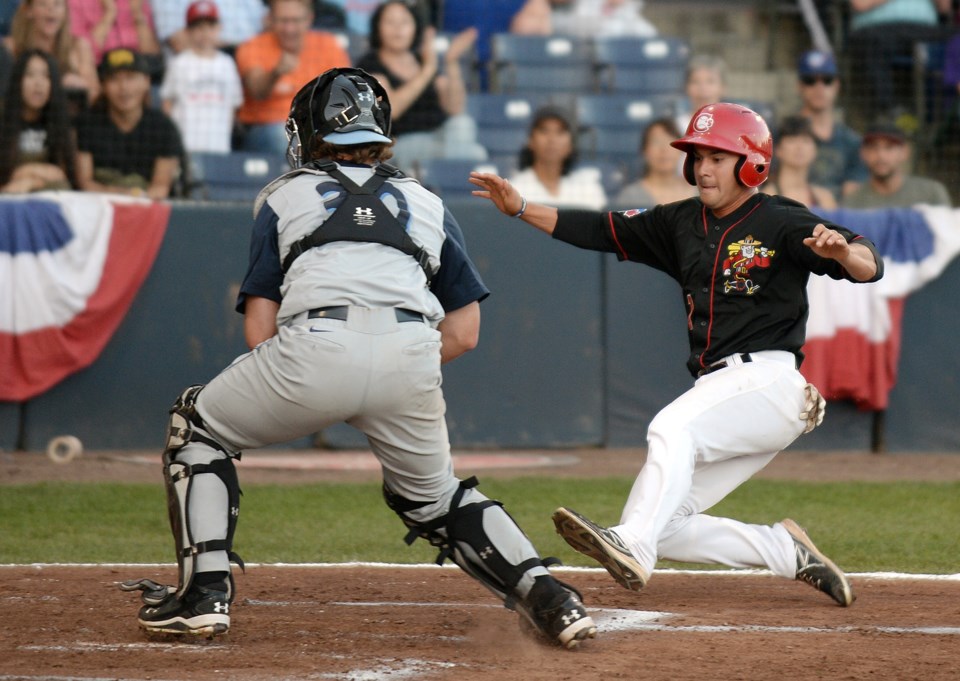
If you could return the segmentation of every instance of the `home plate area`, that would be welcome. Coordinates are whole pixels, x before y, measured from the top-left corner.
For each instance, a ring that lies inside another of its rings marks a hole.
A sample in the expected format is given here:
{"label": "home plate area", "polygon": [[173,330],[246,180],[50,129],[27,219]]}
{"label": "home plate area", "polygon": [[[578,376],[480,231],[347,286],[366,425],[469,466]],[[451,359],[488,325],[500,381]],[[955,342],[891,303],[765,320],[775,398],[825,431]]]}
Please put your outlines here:
{"label": "home plate area", "polygon": [[350,564],[346,565],[250,565],[238,578],[230,634],[210,640],[145,635],[135,624],[139,598],[116,587],[124,579],[146,577],[168,583],[176,577],[174,565],[0,566],[0,609],[8,626],[0,628],[0,680],[61,681],[165,681],[334,679],[356,681],[516,679],[534,681],[614,679],[955,679],[960,583],[956,577],[853,575],[858,601],[845,609],[804,584],[756,572],[686,572],[658,570],[642,593],[625,591],[600,569],[557,569],[557,576],[579,589],[598,628],[598,637],[569,652],[522,635],[517,614],[505,609],[484,589],[454,567]]}

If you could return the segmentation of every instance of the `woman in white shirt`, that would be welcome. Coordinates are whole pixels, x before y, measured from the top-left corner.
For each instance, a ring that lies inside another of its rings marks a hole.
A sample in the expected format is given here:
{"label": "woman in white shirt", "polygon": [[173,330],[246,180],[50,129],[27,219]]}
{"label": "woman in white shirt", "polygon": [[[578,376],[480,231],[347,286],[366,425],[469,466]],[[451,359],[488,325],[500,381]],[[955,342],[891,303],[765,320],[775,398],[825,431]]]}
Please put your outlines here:
{"label": "woman in white shirt", "polygon": [[526,145],[519,155],[518,170],[509,180],[526,200],[558,207],[579,207],[597,210],[604,208],[607,198],[601,183],[600,169],[593,167],[575,167],[577,155],[575,130],[570,117],[564,110],[557,107],[547,106],[538,110],[533,117]]}

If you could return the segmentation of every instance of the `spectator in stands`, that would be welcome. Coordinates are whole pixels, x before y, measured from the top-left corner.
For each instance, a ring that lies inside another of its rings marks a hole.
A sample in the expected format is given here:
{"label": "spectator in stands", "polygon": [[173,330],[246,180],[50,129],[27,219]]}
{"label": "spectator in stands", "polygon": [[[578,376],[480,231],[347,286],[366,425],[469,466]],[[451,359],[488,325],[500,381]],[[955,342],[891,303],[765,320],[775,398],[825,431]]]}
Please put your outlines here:
{"label": "spectator in stands", "polygon": [[810,50],[802,54],[798,61],[798,85],[801,102],[800,114],[810,119],[817,146],[817,155],[810,172],[810,182],[825,187],[839,199],[856,189],[867,178],[867,172],[860,156],[860,135],[841,121],[836,106],[840,85],[836,61],[833,55],[824,51]]}
{"label": "spectator in stands", "polygon": [[843,199],[841,203],[844,207],[861,209],[899,207],[907,207],[919,204],[950,207],[951,203],[948,191],[943,184],[935,180],[908,174],[907,169],[911,154],[909,140],[901,128],[891,123],[882,122],[873,125],[863,136],[861,154],[869,172],[869,179],[859,189]]}
{"label": "spectator in stands", "polygon": [[175,124],[162,110],[146,106],[150,85],[149,68],[142,55],[126,48],[118,48],[105,54],[99,68],[103,89],[103,95],[90,110],[82,114],[77,123],[79,153],[77,174],[80,188],[87,191],[117,193],[160,200],[168,198],[178,173],[183,152],[181,140]]}
{"label": "spectator in stands", "polygon": [[870,122],[882,117],[888,122],[896,122],[903,127],[915,127],[917,123],[915,113],[897,99],[895,72],[899,60],[912,64],[914,42],[941,40],[944,34],[939,25],[939,13],[949,14],[952,0],[850,0],[851,12],[847,46],[853,73],[858,74],[853,83],[852,102],[864,120]]}
{"label": "spectator in stands", "polygon": [[518,171],[511,178],[511,182],[528,201],[559,207],[581,207],[599,210],[605,206],[606,198],[598,169],[591,167],[576,168],[577,154],[575,129],[571,118],[565,110],[552,106],[545,106],[535,112],[530,128],[527,143],[519,154]]}
{"label": "spectator in stands", "polygon": [[76,136],[70,123],[68,104],[56,63],[52,56],[40,49],[29,49],[20,54],[14,64],[9,86],[5,93],[3,113],[0,119],[0,191],[7,193],[24,193],[47,189],[72,189],[77,187],[76,174]]}
{"label": "spectator in stands", "polygon": [[780,122],[774,146],[774,161],[769,179],[760,189],[768,194],[785,196],[811,208],[817,207],[831,209],[838,207],[836,197],[826,188],[811,182],[809,178],[810,169],[817,155],[817,147],[810,120],[802,116],[788,116]]}
{"label": "spectator in stands", "polygon": [[219,42],[219,11],[213,0],[196,0],[188,7],[186,19],[188,47],[170,59],[160,91],[163,110],[177,123],[186,151],[191,152],[216,152],[225,153],[230,152],[235,113],[243,100],[241,83],[234,60],[216,47]]}
{"label": "spectator in stands", "polygon": [[685,131],[690,121],[692,114],[704,106],[726,100],[726,92],[728,76],[728,68],[724,59],[715,55],[702,54],[691,57],[686,68],[685,87],[685,99],[676,115],[677,127],[680,131]]}
{"label": "spectator in stands", "polygon": [[310,30],[314,14],[312,0],[270,0],[268,19],[269,29],[239,46],[236,53],[236,60],[244,88],[244,101],[237,116],[245,128],[243,146],[246,150],[267,153],[284,154],[288,145],[284,129],[293,95],[308,81],[330,68],[350,66],[350,58],[331,33]]}
{"label": "spectator in stands", "polygon": [[357,66],[375,76],[386,89],[392,109],[392,135],[395,139],[393,163],[405,170],[432,158],[483,160],[487,158],[486,150],[476,142],[476,123],[464,112],[467,96],[459,59],[476,41],[477,29],[469,28],[453,36],[443,58],[442,70],[435,45],[435,28],[423,25],[405,0],[387,0],[373,13],[369,34],[371,51],[358,61]]}
{"label": "spectator in stands", "polygon": [[10,35],[4,38],[4,43],[14,57],[31,48],[42,49],[55,57],[63,85],[72,101],[85,105],[94,101],[100,91],[100,87],[92,47],[86,39],[73,36],[70,30],[70,15],[66,0],[23,0],[14,15]]}
{"label": "spectator in stands", "polygon": [[682,136],[673,118],[660,118],[650,122],[643,131],[639,150],[643,161],[643,174],[642,178],[624,187],[615,198],[615,205],[622,207],[650,207],[661,204],[687,199],[697,194],[697,188],[689,184],[682,176],[680,170],[684,154],[669,144]]}
{"label": "spectator in stands", "polygon": [[103,56],[108,50],[124,47],[134,50],[145,56],[149,55],[156,58],[160,57],[160,47],[154,25],[150,0],[68,0],[70,11],[70,24],[73,35],[86,38],[93,47],[95,60],[98,64]]}
{"label": "spectator in stands", "polygon": [[[231,55],[235,53],[237,46],[264,31],[267,8],[263,0],[218,0],[221,28],[217,47]],[[162,44],[173,53],[178,53],[187,47],[188,43],[185,18],[189,6],[194,0],[160,0],[154,8],[157,35]]]}
{"label": "spectator in stands", "polygon": [[481,67],[480,74],[484,87],[486,71],[484,65],[489,61],[491,54],[491,36],[497,33],[512,33],[520,35],[550,35],[553,31],[551,13],[551,6],[549,0],[486,0],[480,7],[475,0],[446,0],[443,5],[442,30],[448,33],[458,33],[470,27],[476,28],[478,33],[477,42],[477,57]]}
{"label": "spectator in stands", "polygon": [[630,36],[635,37],[652,37],[657,35],[657,30],[642,14],[644,0],[551,0],[552,10],[551,18],[554,33],[582,38]]}

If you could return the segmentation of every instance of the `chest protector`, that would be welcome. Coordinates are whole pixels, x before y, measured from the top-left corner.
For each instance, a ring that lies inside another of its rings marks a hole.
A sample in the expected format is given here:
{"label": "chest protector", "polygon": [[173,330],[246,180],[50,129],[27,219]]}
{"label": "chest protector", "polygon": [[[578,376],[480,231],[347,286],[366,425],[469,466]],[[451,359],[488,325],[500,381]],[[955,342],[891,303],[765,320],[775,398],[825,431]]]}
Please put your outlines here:
{"label": "chest protector", "polygon": [[314,231],[296,242],[291,246],[282,264],[282,272],[286,273],[297,257],[309,249],[338,241],[348,241],[378,243],[395,248],[414,258],[425,272],[428,285],[437,272],[429,265],[429,254],[411,238],[400,222],[387,208],[377,195],[379,188],[391,177],[397,176],[401,171],[388,164],[380,164],[375,168],[374,175],[362,185],[357,185],[332,162],[324,161],[311,164],[336,179],[349,193],[330,218]]}

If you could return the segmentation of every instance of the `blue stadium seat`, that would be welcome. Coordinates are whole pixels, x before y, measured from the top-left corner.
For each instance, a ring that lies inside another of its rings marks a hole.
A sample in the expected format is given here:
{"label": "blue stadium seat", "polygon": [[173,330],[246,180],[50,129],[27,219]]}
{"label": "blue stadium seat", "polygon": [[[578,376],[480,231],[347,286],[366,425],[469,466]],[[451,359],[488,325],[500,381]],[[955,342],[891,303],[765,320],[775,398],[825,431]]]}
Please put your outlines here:
{"label": "blue stadium seat", "polygon": [[490,83],[492,92],[590,92],[599,89],[592,57],[592,41],[560,36],[531,36],[502,33],[493,35],[491,39]]}
{"label": "blue stadium seat", "polygon": [[477,161],[453,159],[431,159],[420,163],[419,180],[424,187],[445,198],[471,196],[470,192],[477,187],[468,182],[468,178],[471,171],[498,173],[498,169],[495,164],[487,161]]}
{"label": "blue stadium seat", "polygon": [[690,50],[688,43],[682,39],[671,37],[642,38],[638,37],[612,37],[597,39],[594,43],[594,57],[603,88],[615,92],[628,92],[649,95],[682,93]]}
{"label": "blue stadium seat", "polygon": [[467,98],[466,111],[476,121],[478,142],[485,147],[490,155],[516,154],[526,141],[530,124],[534,114],[539,107],[548,102],[548,98],[544,96],[528,96],[497,93],[474,93]]}
{"label": "blue stadium seat", "polygon": [[582,134],[580,146],[581,152],[584,157],[598,161],[605,161],[624,168],[629,168],[635,165],[639,154],[639,143],[644,126],[638,126],[632,129],[624,128],[611,128],[601,127],[588,129]]}
{"label": "blue stadium seat", "polygon": [[253,202],[258,192],[269,182],[290,169],[286,159],[280,155],[235,151],[225,154],[202,152],[194,152],[190,154],[191,184],[194,188],[191,192],[191,197],[215,201],[234,201]]}
{"label": "blue stadium seat", "polygon": [[655,96],[649,97],[618,93],[582,95],[577,98],[575,104],[576,117],[581,126],[592,127],[623,128],[635,130],[643,127],[651,121],[657,118],[674,116],[677,106],[676,98],[665,96]]}

